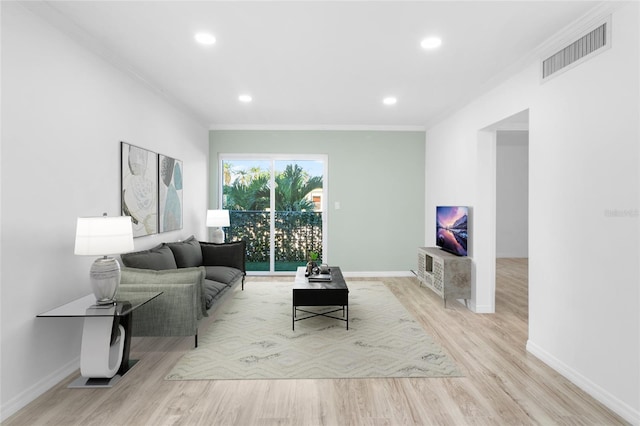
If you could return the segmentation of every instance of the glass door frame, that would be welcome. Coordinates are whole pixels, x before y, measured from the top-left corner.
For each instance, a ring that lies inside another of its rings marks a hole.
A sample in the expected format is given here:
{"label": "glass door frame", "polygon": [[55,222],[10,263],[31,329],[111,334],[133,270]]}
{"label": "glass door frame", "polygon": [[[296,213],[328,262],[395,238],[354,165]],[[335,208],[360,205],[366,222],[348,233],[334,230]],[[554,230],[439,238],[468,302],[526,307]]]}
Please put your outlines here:
{"label": "glass door frame", "polygon": [[[328,196],[329,192],[328,161],[328,154],[274,154],[270,153],[254,154],[240,153],[242,154],[224,153],[218,153],[218,205],[222,208],[224,195],[223,191],[224,183],[224,161],[230,162],[234,160],[257,161],[270,161],[270,211],[275,213],[275,163],[278,161],[322,161],[323,165],[323,183],[321,204],[322,220],[322,243],[323,263],[329,263],[328,226]],[[295,275],[295,271],[275,271],[275,237],[276,233],[275,224],[275,214],[270,214],[269,259],[269,271],[248,271],[247,275]]]}

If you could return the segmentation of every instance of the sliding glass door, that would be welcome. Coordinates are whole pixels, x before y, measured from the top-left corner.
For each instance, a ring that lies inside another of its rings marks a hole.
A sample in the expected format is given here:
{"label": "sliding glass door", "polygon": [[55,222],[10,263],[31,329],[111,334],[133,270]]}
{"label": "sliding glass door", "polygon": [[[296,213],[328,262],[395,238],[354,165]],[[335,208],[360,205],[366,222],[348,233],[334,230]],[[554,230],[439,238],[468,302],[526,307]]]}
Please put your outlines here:
{"label": "sliding glass door", "polygon": [[220,155],[222,207],[230,211],[231,226],[226,230],[227,241],[244,240],[248,243],[247,270],[255,272],[289,272],[306,263],[309,251],[326,252],[324,233],[326,186],[326,156],[270,156]]}

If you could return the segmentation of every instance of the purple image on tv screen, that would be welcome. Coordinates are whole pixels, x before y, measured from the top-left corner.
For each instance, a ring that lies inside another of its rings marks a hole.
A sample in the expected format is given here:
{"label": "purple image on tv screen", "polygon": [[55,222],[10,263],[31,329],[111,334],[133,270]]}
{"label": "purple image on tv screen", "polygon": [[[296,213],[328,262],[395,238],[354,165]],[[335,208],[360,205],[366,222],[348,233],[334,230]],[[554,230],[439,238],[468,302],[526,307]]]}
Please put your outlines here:
{"label": "purple image on tv screen", "polygon": [[464,206],[438,206],[436,214],[436,245],[447,251],[460,256],[467,256],[468,225],[468,207]]}

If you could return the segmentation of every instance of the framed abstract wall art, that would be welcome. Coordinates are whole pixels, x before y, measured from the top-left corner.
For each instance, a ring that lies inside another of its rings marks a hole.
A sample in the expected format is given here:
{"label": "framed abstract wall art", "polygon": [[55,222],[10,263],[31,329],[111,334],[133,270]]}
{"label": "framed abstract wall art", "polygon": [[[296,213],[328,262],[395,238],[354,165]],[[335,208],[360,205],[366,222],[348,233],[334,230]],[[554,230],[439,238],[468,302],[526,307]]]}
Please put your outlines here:
{"label": "framed abstract wall art", "polygon": [[121,194],[122,214],[131,216],[133,224],[133,236],[138,237],[158,233],[158,154],[153,152],[121,141]]}
{"label": "framed abstract wall art", "polygon": [[159,204],[159,231],[164,232],[182,229],[183,215],[183,166],[182,161],[159,154],[158,180],[159,190],[158,194]]}

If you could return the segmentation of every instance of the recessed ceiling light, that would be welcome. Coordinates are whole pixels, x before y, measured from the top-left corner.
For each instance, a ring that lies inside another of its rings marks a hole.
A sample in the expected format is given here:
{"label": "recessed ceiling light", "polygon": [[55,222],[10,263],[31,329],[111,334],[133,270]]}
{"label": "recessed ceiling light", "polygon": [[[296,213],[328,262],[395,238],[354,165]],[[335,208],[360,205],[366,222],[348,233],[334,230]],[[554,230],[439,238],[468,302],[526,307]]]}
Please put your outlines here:
{"label": "recessed ceiling light", "polygon": [[247,94],[243,94],[238,97],[239,101],[244,103],[248,103],[252,102],[252,96]]}
{"label": "recessed ceiling light", "polygon": [[442,43],[441,39],[437,37],[430,37],[423,39],[421,42],[421,47],[425,49],[434,49],[440,47]]}
{"label": "recessed ceiling light", "polygon": [[394,97],[387,97],[383,99],[383,103],[386,105],[394,105],[397,103],[397,99]]}
{"label": "recessed ceiling light", "polygon": [[197,42],[204,45],[210,45],[215,44],[216,40],[216,39],[213,35],[209,33],[201,32],[202,33],[197,33],[194,37]]}

